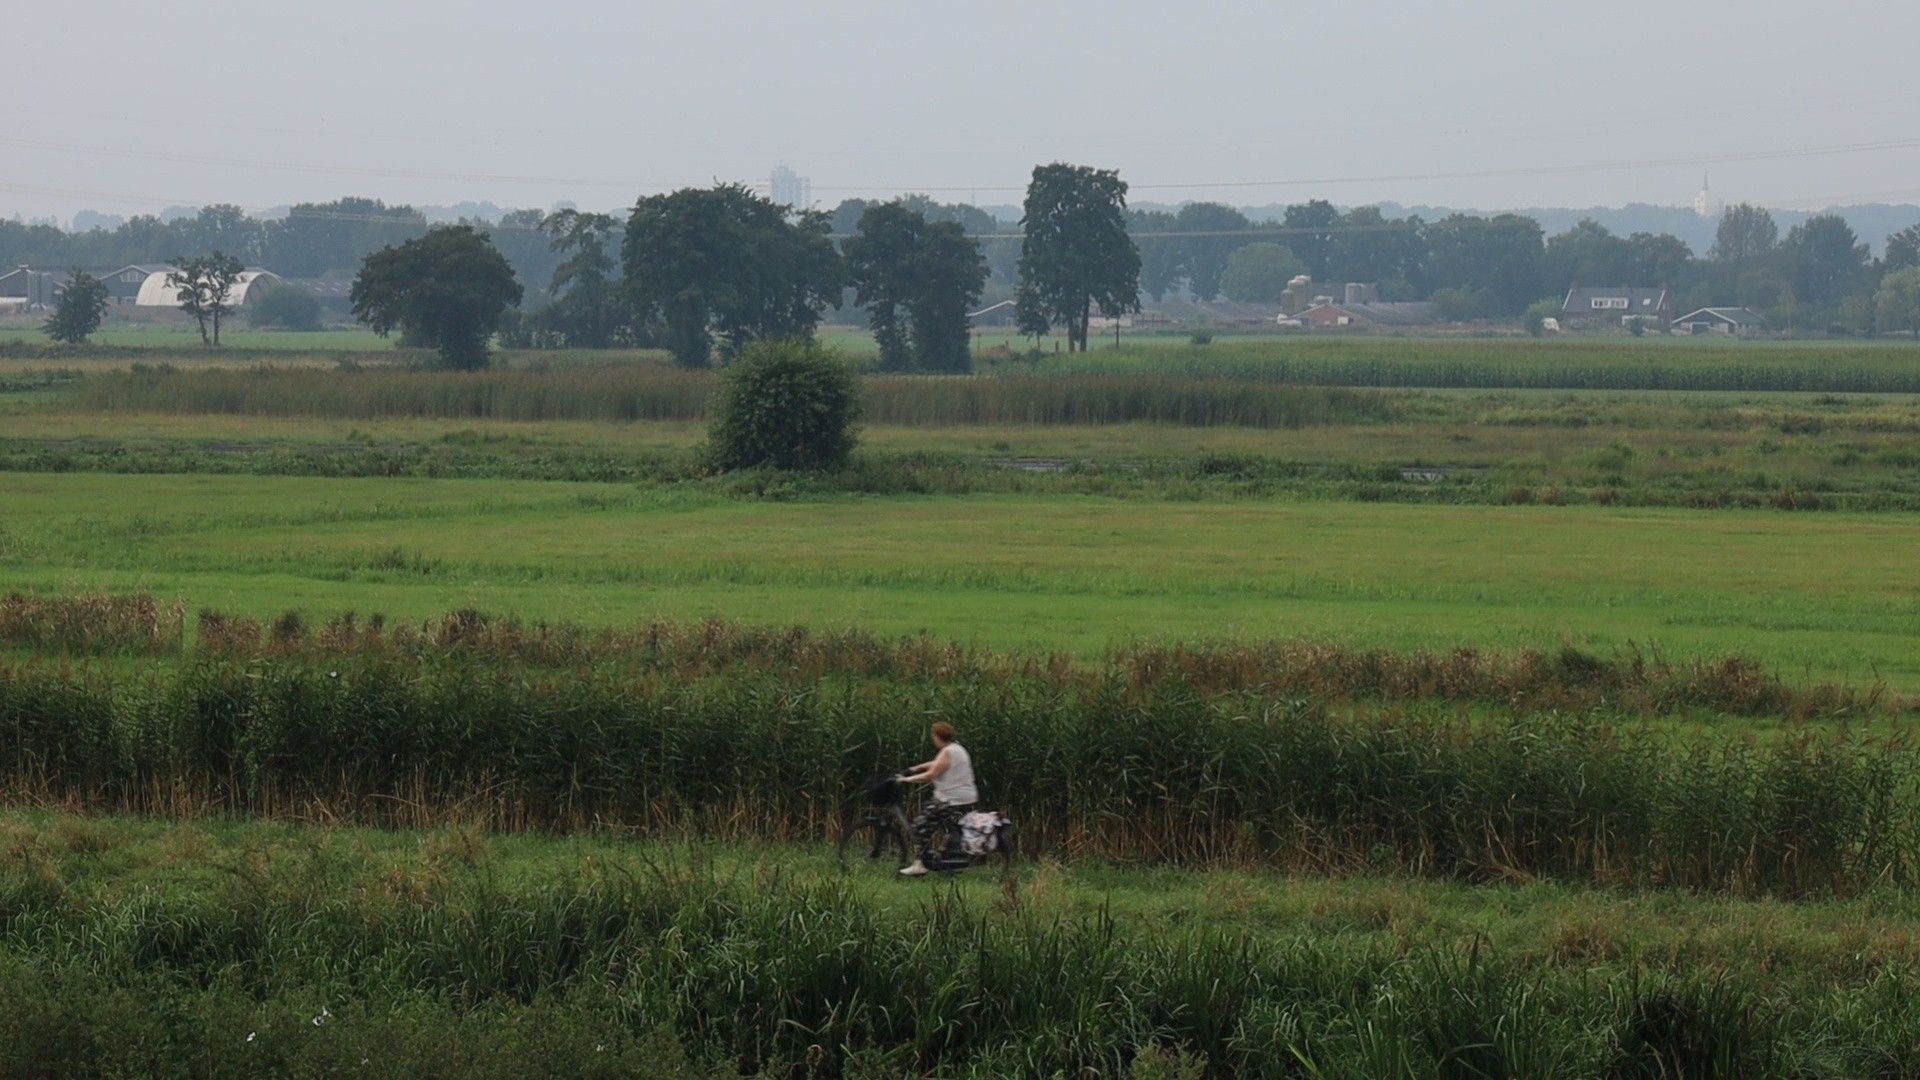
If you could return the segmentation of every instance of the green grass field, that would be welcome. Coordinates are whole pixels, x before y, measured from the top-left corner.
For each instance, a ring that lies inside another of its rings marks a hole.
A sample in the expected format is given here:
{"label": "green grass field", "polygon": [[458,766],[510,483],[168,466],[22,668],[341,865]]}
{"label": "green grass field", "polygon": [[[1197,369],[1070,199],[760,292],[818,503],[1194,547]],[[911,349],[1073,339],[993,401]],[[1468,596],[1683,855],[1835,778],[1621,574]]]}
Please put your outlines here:
{"label": "green grass field", "polygon": [[607,625],[666,615],[923,632],[998,646],[1089,651],[1129,639],[1312,637],[1402,648],[1635,645],[1686,654],[1745,653],[1791,676],[1920,687],[1920,580],[1912,572],[1920,523],[1910,516],[1590,508],[1166,502],[1070,497],[832,498],[770,503],[574,484],[529,482],[11,474],[0,479],[8,514],[0,539],[0,587],[36,590],[145,589],[200,605],[261,615],[295,607],[317,616],[351,610],[422,616],[461,606]]}

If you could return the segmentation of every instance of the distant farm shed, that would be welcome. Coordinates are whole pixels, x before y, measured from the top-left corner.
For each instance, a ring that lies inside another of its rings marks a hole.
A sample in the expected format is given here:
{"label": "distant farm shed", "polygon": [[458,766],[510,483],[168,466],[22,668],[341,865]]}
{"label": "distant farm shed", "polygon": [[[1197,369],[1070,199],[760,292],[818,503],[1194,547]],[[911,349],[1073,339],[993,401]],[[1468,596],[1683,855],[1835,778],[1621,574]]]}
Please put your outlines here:
{"label": "distant farm shed", "polygon": [[1745,307],[1706,307],[1674,319],[1673,327],[1676,332],[1691,334],[1708,334],[1713,333],[1737,335],[1759,331],[1765,329],[1765,320],[1759,313]]}
{"label": "distant farm shed", "polygon": [[[167,284],[170,270],[150,274],[140,286],[135,303],[142,307],[175,307],[179,304],[177,287]],[[229,298],[230,305],[243,308],[256,287],[263,291],[283,279],[269,271],[258,269],[243,270],[236,280]]]}
{"label": "distant farm shed", "polygon": [[1433,304],[1425,302],[1398,302],[1344,303],[1322,302],[1310,307],[1293,317],[1309,328],[1358,328],[1380,326],[1417,326],[1435,321]]}

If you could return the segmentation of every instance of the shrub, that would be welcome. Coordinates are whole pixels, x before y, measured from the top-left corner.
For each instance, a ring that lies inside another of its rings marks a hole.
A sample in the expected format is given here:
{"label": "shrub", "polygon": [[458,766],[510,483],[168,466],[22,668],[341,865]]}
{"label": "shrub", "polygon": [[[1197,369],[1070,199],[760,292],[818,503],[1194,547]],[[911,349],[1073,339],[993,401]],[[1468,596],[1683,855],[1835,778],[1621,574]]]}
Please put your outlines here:
{"label": "shrub", "polygon": [[1214,339],[1214,333],[1210,330],[1201,329],[1194,331],[1189,338],[1191,345],[1200,346],[1210,345]]}
{"label": "shrub", "polygon": [[55,342],[71,345],[81,344],[99,327],[104,318],[108,302],[107,288],[97,277],[76,270],[68,280],[59,297],[55,311],[43,326],[43,332]]}
{"label": "shrub", "polygon": [[713,465],[722,470],[761,467],[795,470],[835,469],[845,464],[857,441],[855,422],[860,410],[860,390],[856,376],[840,356],[811,340],[752,343],[726,371],[712,420],[709,451]]}
{"label": "shrub", "polygon": [[322,310],[319,301],[307,289],[285,283],[272,286],[256,298],[251,298],[246,307],[249,322],[258,327],[272,326],[295,331],[318,331],[322,324]]}

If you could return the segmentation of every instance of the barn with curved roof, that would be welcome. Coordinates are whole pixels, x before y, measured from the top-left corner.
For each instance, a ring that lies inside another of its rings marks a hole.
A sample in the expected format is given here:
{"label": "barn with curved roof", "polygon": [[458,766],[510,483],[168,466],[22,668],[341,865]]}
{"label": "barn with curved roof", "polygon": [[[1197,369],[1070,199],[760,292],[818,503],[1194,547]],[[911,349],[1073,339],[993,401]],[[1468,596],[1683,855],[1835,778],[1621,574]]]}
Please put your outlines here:
{"label": "barn with curved roof", "polygon": [[[136,306],[151,307],[174,307],[178,305],[177,288],[168,284],[167,278],[172,271],[168,269],[150,273],[140,285],[135,301]],[[256,288],[263,291],[282,280],[279,276],[269,271],[258,269],[243,270],[236,280],[229,297],[229,306],[244,307]]]}

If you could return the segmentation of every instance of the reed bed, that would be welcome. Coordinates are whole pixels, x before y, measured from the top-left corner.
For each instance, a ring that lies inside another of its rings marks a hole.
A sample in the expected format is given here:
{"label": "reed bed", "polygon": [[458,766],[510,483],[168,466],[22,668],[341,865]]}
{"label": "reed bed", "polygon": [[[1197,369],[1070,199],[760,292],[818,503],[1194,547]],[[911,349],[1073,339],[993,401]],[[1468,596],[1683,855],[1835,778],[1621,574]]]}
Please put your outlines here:
{"label": "reed bed", "polygon": [[522,882],[443,858],[438,866],[342,878],[339,856],[241,858],[198,887],[69,891],[57,868],[27,850],[0,865],[0,1075],[576,1075],[834,1077],[1087,1075],[1196,1080],[1201,1077],[1602,1076],[1908,1076],[1920,1058],[1920,974],[1895,961],[1860,979],[1779,976],[1742,962],[1735,973],[1496,956],[1469,945],[1396,948],[1287,933],[1257,935],[1168,922],[1125,927],[1102,915],[1064,918],[1029,909],[1013,885],[998,904],[972,904],[936,895],[916,910],[887,910],[842,884],[767,873],[741,881],[691,867],[658,864],[643,874],[591,864],[572,877]]}
{"label": "reed bed", "polygon": [[149,669],[40,663],[0,665],[0,767],[5,798],[171,815],[258,814],[418,826],[471,817],[505,829],[627,827],[773,839],[818,838],[833,828],[868,779],[924,757],[927,723],[953,721],[983,765],[989,801],[1012,810],[1035,845],[1058,852],[1193,865],[1227,862],[1318,872],[1382,870],[1481,880],[1554,876],[1608,883],[1790,894],[1855,892],[1874,883],[1914,884],[1920,847],[1920,755],[1899,736],[1811,730],[1766,740],[1620,724],[1616,713],[1538,711],[1462,719],[1452,707],[1353,709],[1267,691],[1198,689],[1176,676],[1112,669],[1064,679],[958,666],[939,678],[835,675],[818,679],[742,665],[706,676],[606,662],[539,668],[456,647],[428,656],[372,651],[258,657],[206,653]]}
{"label": "reed bed", "polygon": [[[340,371],[264,366],[247,369],[181,370],[163,366],[97,375],[80,385],[77,404],[96,411],[351,419],[406,418],[527,421],[705,420],[718,376],[656,364],[581,364],[538,370],[501,369],[467,373],[380,368]],[[966,377],[869,376],[863,380],[865,420],[876,423],[926,425],[1167,423],[1190,426],[1290,427],[1385,420],[1393,409],[1388,398],[1364,391],[1162,375],[1050,375],[1025,373]]]}

